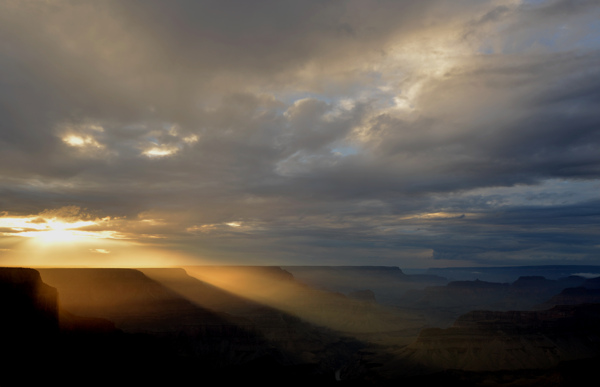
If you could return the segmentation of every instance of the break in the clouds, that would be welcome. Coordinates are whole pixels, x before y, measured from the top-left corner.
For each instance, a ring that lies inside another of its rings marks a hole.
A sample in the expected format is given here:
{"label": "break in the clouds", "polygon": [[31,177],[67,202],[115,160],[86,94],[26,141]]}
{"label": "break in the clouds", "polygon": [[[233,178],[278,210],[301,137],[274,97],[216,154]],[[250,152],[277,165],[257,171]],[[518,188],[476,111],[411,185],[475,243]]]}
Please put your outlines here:
{"label": "break in the clouds", "polygon": [[235,1],[21,1],[1,0],[0,13],[0,264],[176,264],[181,261],[262,264],[379,264],[405,267],[597,262],[600,255],[600,2],[592,0],[520,1],[516,0],[412,1],[383,0]]}

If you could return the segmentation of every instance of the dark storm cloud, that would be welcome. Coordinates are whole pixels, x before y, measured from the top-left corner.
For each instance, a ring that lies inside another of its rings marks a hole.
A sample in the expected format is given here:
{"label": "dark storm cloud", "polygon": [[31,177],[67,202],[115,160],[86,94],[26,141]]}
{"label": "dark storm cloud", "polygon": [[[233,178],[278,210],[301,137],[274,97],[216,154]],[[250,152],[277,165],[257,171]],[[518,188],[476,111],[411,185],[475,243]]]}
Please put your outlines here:
{"label": "dark storm cloud", "polygon": [[[593,260],[597,255],[597,224],[595,192],[600,171],[599,48],[596,1],[513,2],[499,1],[274,1],[96,1],[0,2],[0,211],[30,216],[74,204],[87,212],[126,219],[111,224],[130,236],[208,257],[238,261],[251,259],[419,265],[431,259],[502,263],[503,259],[528,261]],[[522,190],[533,192],[526,201]]]}
{"label": "dark storm cloud", "polygon": [[494,213],[482,219],[476,219],[461,226],[450,236],[431,242],[434,247],[434,253],[437,258],[454,259],[465,259],[482,264],[506,264],[511,261],[529,264],[551,261],[586,261],[592,263],[596,262],[600,249],[597,243],[599,235],[597,225],[600,220],[600,204],[596,201],[579,205],[563,206],[556,208],[530,207],[517,207]]}

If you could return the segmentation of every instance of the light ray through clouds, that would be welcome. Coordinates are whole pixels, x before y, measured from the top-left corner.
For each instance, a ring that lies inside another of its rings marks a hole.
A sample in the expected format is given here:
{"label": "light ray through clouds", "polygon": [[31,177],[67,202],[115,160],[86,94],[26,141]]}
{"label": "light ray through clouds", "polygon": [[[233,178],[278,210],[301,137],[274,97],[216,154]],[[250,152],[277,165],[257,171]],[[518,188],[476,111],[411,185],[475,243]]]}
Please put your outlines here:
{"label": "light ray through clouds", "polygon": [[598,262],[600,211],[600,111],[600,4],[595,0],[383,1],[368,0],[312,1],[77,1],[51,0],[44,2],[0,0],[0,264],[74,264],[111,266],[208,262],[252,264],[360,264],[408,267]]}

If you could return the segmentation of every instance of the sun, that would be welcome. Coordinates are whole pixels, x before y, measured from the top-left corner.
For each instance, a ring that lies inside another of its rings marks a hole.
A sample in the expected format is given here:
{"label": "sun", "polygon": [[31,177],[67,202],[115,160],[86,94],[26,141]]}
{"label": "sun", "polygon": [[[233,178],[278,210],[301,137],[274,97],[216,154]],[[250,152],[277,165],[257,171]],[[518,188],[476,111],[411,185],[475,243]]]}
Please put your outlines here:
{"label": "sun", "polygon": [[76,231],[67,229],[49,229],[51,230],[39,231],[35,232],[34,238],[39,242],[47,244],[58,243],[71,243],[82,239],[82,236],[78,235]]}
{"label": "sun", "polygon": [[93,225],[96,223],[92,221],[81,221],[67,222],[53,219],[37,224],[29,222],[27,225],[29,230],[20,232],[18,236],[33,238],[38,242],[43,243],[62,243],[73,242],[87,238],[94,237],[93,233],[82,231],[81,228]]}
{"label": "sun", "polygon": [[[0,261],[2,265],[42,267],[68,266],[127,267],[172,266],[174,262],[192,262],[190,255],[172,250],[160,244],[140,240],[126,229],[133,227],[129,223],[125,225],[125,218],[93,217],[74,207],[67,207],[54,210],[46,210],[37,214],[21,215],[12,215],[0,212]],[[149,219],[135,220],[145,227],[149,224],[156,224],[157,220]],[[144,234],[144,238],[152,238],[151,234]]]}
{"label": "sun", "polygon": [[66,219],[55,216],[51,217],[45,217],[37,215],[29,215],[31,216],[11,217],[0,217],[0,228],[4,228],[3,236],[16,236],[26,238],[35,243],[47,245],[52,244],[74,244],[101,240],[114,239],[118,237],[116,231],[112,230],[98,230],[105,219],[87,220],[70,218]]}

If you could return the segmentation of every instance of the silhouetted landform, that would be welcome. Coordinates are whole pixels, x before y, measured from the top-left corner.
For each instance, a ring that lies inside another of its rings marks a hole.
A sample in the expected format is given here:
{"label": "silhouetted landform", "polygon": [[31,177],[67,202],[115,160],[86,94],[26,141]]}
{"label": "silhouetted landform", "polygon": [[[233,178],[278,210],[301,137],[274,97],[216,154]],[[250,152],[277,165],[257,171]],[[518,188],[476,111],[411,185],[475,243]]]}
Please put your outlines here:
{"label": "silhouetted landform", "polygon": [[232,316],[243,317],[245,324],[258,328],[270,340],[277,342],[294,341],[300,339],[297,335],[302,333],[307,328],[301,329],[300,326],[303,322],[296,317],[277,309],[210,284],[188,275],[184,269],[178,268],[159,268],[140,269],[144,274],[193,303],[207,310],[216,311]]}
{"label": "silhouetted landform", "polygon": [[449,281],[445,278],[437,275],[420,274],[406,275],[399,267],[391,266],[286,266],[282,267],[292,274],[296,280],[318,289],[347,294],[358,291],[371,290],[380,304],[395,305],[399,299],[403,297],[406,291],[425,288],[429,286],[444,285]]}
{"label": "silhouetted landform", "polygon": [[[236,295],[191,277],[182,269],[39,269],[44,280],[59,289],[61,309],[78,316],[80,327],[82,320],[111,320],[123,338],[147,341],[161,349],[157,358],[169,365],[175,360],[180,373],[197,372],[216,374],[223,380],[241,380],[260,376],[261,380],[283,383],[287,379],[315,383],[335,382],[335,370],[352,361],[358,351],[364,344],[323,327],[308,323],[297,317]],[[248,271],[268,271],[280,280],[293,279],[288,273],[253,267]]]}
{"label": "silhouetted landform", "polygon": [[434,286],[419,290],[408,291],[402,300],[398,300],[396,306],[420,310],[425,316],[429,325],[440,327],[448,327],[459,316],[472,310],[482,309],[502,311],[517,310],[545,309],[556,304],[547,304],[548,300],[566,289],[583,285],[587,281],[584,277],[572,276],[555,280],[550,280],[540,276],[524,276],[511,283],[500,283],[477,280],[471,281],[453,281],[444,286]]}
{"label": "silhouetted landform", "polygon": [[130,269],[38,269],[44,281],[59,290],[61,307],[78,316],[103,318],[114,322],[117,328],[133,333],[144,332],[169,332],[173,326],[187,327],[191,330],[197,329],[200,324],[204,327],[213,326],[233,325],[232,316],[222,315],[200,308],[166,288],[157,282],[150,279],[138,270]]}
{"label": "silhouetted landform", "polygon": [[430,268],[425,271],[429,274],[441,276],[446,278],[450,281],[471,280],[479,280],[491,282],[510,283],[523,276],[540,276],[549,279],[556,279],[563,278],[575,275],[579,276],[600,277],[600,266],[594,265],[541,265],[539,266],[518,266],[496,267],[462,267],[440,268]]}
{"label": "silhouetted landform", "polygon": [[397,373],[428,373],[451,369],[471,371],[489,371],[535,369],[548,369],[558,366],[561,362],[597,357],[600,353],[600,304],[584,304],[580,305],[558,306],[546,311],[513,311],[509,312],[473,311],[461,316],[452,327],[445,329],[432,328],[423,330],[417,340],[397,353],[397,359],[386,366],[386,372]]}
{"label": "silhouetted landform", "polygon": [[393,378],[384,379],[378,378],[369,381],[369,385],[388,387],[401,385],[405,387],[440,386],[481,387],[569,387],[573,386],[582,387],[597,387],[597,368],[600,363],[600,357],[561,362],[558,366],[549,368],[490,371],[470,371],[455,369],[450,369],[423,375],[413,376],[404,376],[399,379]]}
{"label": "silhouetted landform", "polygon": [[324,278],[337,278],[336,287],[345,286],[365,271],[368,279],[345,292],[330,291],[299,281],[291,271],[278,267],[220,266],[195,266],[180,268],[116,269],[50,269],[0,268],[0,297],[3,370],[0,374],[0,386],[18,386],[38,383],[136,385],[145,384],[186,385],[192,380],[236,384],[337,386],[440,385],[483,386],[570,386],[584,381],[596,371],[600,354],[600,303],[596,303],[600,280],[575,275],[550,279],[539,276],[523,276],[511,282],[464,280],[425,286],[431,278],[411,290],[403,287],[397,306],[382,305],[377,292],[362,286],[380,279],[386,288],[403,276],[397,269],[371,267],[308,269]]}
{"label": "silhouetted landform", "polygon": [[584,282],[583,287],[590,289],[600,289],[600,276],[594,278],[588,279]]}
{"label": "silhouetted landform", "polygon": [[33,349],[39,344],[48,345],[58,333],[58,315],[57,290],[42,282],[40,275],[37,271],[26,268],[0,268],[0,341],[3,353],[3,360],[10,358],[15,361],[41,355],[41,351]]}
{"label": "silhouetted landform", "polygon": [[585,303],[600,303],[600,289],[594,288],[591,289],[584,286],[573,288],[569,288],[565,289],[555,296],[538,307],[541,309],[558,305],[575,305]]}
{"label": "silhouetted landform", "polygon": [[[415,274],[407,275],[398,266],[282,266],[283,269],[291,273],[297,280],[305,282],[313,282],[329,286],[352,286],[348,281],[349,277],[355,279],[360,283],[369,283],[375,279],[379,280],[383,280],[387,279],[402,282],[423,283],[427,284],[445,282],[446,279],[437,275],[421,274]],[[326,282],[336,282],[340,280],[340,284],[332,284]]]}
{"label": "silhouetted landform", "polygon": [[228,291],[295,316],[314,325],[327,328],[364,341],[388,344],[405,344],[413,340],[425,324],[421,315],[412,311],[398,309],[367,300],[350,297],[341,293],[318,289],[296,280],[294,275],[279,267],[212,266],[184,267],[189,275]]}

